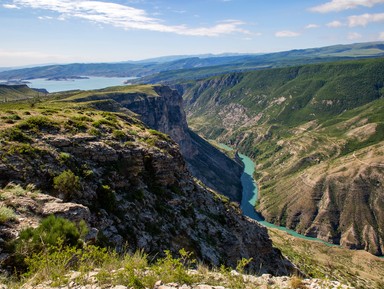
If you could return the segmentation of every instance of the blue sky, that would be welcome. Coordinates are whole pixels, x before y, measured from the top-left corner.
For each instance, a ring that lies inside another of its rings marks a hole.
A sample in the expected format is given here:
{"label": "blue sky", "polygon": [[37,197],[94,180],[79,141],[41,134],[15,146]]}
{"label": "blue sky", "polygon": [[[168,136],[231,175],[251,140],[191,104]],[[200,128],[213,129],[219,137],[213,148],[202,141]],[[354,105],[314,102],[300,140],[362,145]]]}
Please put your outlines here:
{"label": "blue sky", "polygon": [[2,39],[0,47],[0,67],[4,67],[51,63],[92,62],[109,62],[146,59],[158,56],[215,53],[251,53],[270,52],[331,45],[384,40],[384,0],[218,0],[0,0],[0,34]]}

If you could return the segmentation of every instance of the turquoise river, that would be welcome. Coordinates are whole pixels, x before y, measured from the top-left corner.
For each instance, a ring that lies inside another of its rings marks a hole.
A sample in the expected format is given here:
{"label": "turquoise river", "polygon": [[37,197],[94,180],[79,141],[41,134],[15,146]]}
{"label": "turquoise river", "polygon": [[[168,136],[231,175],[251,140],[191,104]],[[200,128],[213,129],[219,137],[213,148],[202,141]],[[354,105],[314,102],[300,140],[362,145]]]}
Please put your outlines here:
{"label": "turquoise river", "polygon": [[[337,246],[337,245],[329,243],[317,238],[310,237],[300,234],[293,230],[267,222],[260,214],[256,212],[255,207],[256,202],[258,198],[258,187],[253,177],[253,174],[255,170],[255,164],[250,158],[240,153],[238,154],[244,165],[244,169],[243,173],[241,177],[241,181],[243,188],[242,196],[241,207],[243,214],[255,220],[265,227],[278,229],[296,237],[308,240],[321,242],[327,245],[332,246]],[[219,144],[218,146],[223,149],[229,151],[234,149],[224,144]]]}

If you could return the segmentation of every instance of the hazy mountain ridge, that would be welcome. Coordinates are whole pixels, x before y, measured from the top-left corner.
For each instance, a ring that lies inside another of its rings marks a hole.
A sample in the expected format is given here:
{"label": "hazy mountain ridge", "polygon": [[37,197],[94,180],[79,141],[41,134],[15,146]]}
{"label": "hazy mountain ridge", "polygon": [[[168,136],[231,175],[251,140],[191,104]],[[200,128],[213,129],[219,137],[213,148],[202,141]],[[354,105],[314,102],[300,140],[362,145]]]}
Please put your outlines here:
{"label": "hazy mountain ridge", "polygon": [[384,177],[382,147],[384,139],[383,107],[384,59],[375,59],[310,65],[253,72],[228,74],[179,86],[180,91],[184,90],[184,96],[189,122],[193,129],[207,138],[229,143],[254,158],[257,164],[257,172],[261,193],[258,209],[269,221],[292,228],[302,233],[353,248],[363,248],[374,254],[383,255],[384,222],[382,197]]}
{"label": "hazy mountain ridge", "polygon": [[80,63],[61,65],[53,65],[21,69],[16,69],[0,72],[0,79],[24,79],[77,76],[103,76],[110,77],[114,76],[127,77],[145,77],[138,82],[152,83],[167,82],[190,79],[197,79],[227,72],[254,70],[275,67],[280,67],[311,63],[371,57],[379,57],[384,55],[383,42],[371,42],[346,45],[339,45],[320,48],[315,48],[254,55],[226,55],[210,57],[208,55],[198,56],[174,57],[169,57],[170,61],[165,61],[153,59],[148,61],[134,62],[106,63],[92,63],[88,64]]}

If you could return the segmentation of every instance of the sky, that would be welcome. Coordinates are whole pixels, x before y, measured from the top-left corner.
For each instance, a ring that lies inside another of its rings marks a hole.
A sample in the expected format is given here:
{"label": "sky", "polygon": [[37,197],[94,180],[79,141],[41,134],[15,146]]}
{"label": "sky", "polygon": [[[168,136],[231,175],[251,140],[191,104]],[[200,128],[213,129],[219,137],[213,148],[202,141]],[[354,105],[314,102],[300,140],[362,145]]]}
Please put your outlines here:
{"label": "sky", "polygon": [[384,0],[146,0],[0,0],[0,67],[12,67],[41,64],[64,63],[114,62],[145,59],[170,55],[185,55],[233,53],[263,53],[371,41],[384,41]]}

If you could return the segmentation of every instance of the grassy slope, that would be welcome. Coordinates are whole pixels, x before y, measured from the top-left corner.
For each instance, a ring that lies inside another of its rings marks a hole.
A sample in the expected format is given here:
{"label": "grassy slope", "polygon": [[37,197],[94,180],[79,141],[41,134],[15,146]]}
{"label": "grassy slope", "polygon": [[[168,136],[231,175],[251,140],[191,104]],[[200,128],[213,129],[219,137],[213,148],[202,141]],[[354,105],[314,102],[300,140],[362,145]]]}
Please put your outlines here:
{"label": "grassy slope", "polygon": [[350,284],[356,288],[383,288],[384,272],[384,259],[372,255],[364,251],[354,251],[345,249],[338,247],[331,247],[319,242],[308,241],[303,239],[296,238],[284,232],[274,229],[269,229],[269,233],[274,245],[280,249],[284,255],[300,268],[304,273],[317,278],[336,279],[346,284]]}
{"label": "grassy slope", "polygon": [[15,86],[1,85],[0,83],[0,102],[3,102],[12,101],[30,98],[34,98],[38,97],[42,94],[30,88],[26,85],[13,85]]}

